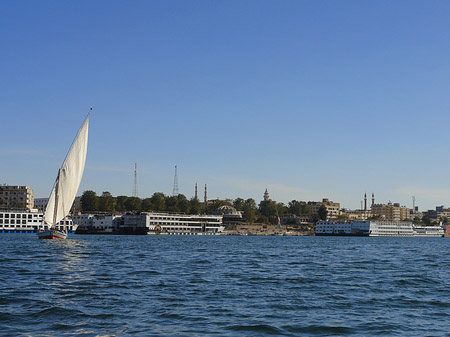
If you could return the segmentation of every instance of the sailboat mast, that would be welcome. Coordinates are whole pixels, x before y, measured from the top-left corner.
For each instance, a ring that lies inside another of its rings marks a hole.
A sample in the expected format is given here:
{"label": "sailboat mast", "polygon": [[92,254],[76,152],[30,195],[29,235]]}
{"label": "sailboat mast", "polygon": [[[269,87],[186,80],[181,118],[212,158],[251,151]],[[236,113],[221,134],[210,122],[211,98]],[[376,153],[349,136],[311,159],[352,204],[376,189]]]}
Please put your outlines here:
{"label": "sailboat mast", "polygon": [[52,227],[55,227],[56,229],[56,224],[58,205],[59,193],[59,186],[61,169],[60,167],[58,171],[57,181],[55,187],[55,200],[53,216],[53,222]]}

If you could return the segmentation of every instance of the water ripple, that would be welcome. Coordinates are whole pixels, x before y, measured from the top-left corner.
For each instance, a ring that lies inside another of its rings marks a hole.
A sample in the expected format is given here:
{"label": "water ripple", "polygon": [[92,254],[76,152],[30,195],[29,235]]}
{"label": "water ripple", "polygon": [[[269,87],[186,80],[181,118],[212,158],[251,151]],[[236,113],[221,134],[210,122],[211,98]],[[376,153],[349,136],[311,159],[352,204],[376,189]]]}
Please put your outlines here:
{"label": "water ripple", "polygon": [[285,336],[371,336],[376,335],[441,336],[450,331],[450,301],[446,295],[450,273],[449,240],[424,238],[249,237],[105,236],[76,236],[64,241],[40,241],[33,235],[1,235],[0,240],[0,336],[146,336],[150,335]]}

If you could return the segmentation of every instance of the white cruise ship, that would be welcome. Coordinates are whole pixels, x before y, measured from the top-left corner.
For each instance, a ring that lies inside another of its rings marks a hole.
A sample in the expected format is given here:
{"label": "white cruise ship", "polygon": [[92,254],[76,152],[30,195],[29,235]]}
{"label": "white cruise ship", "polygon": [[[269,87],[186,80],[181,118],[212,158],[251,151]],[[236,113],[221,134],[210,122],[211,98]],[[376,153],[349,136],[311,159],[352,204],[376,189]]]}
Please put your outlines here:
{"label": "white cruise ship", "polygon": [[[42,222],[43,212],[36,212],[21,210],[0,210],[0,234],[22,234],[37,233],[40,229],[45,229]],[[65,221],[66,226],[69,230],[69,233],[74,233],[76,229],[76,225],[73,224],[70,218],[65,218],[58,223],[57,228],[62,230]]]}
{"label": "white cruise ship", "polygon": [[198,215],[180,214],[144,212],[139,214],[126,214],[122,216],[122,223],[119,224],[118,233],[129,234],[182,235],[221,235],[224,229],[221,215]]}
{"label": "white cruise ship", "polygon": [[325,221],[320,221],[316,223],[316,229],[315,234],[318,236],[363,236],[386,237],[443,237],[445,230],[443,226],[416,226],[409,222],[397,221],[359,221],[347,222]]}

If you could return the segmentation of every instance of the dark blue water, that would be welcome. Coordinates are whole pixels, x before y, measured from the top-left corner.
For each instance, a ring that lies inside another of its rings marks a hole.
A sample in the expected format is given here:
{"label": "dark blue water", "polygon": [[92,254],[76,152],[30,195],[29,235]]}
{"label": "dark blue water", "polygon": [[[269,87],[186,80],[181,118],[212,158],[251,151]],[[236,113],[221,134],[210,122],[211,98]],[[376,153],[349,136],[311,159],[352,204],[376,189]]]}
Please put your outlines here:
{"label": "dark blue water", "polygon": [[352,335],[442,336],[450,333],[450,296],[449,291],[450,269],[450,239],[438,238],[255,237],[112,236],[73,236],[67,240],[38,240],[35,235],[0,235],[0,336],[148,336],[161,335],[202,336],[206,335],[235,336],[348,336]]}

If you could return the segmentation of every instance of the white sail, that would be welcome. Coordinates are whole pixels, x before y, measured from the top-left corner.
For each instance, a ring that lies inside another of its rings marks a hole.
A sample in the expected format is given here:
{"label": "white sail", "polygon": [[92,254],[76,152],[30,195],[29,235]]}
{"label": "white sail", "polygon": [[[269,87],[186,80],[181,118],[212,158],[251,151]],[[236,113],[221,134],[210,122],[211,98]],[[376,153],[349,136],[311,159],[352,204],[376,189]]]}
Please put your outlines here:
{"label": "white sail", "polygon": [[81,181],[85,165],[87,150],[89,119],[89,113],[84,122],[80,128],[64,161],[60,169],[46,208],[44,215],[44,221],[53,226],[65,217],[70,211]]}

